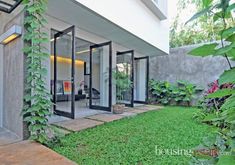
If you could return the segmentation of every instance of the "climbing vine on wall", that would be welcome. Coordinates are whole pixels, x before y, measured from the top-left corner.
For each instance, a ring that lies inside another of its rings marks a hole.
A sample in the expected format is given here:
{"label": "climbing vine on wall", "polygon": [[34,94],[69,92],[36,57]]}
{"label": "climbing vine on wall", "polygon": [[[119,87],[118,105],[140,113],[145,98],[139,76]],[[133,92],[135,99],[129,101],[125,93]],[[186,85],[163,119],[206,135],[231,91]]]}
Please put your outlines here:
{"label": "climbing vine on wall", "polygon": [[42,31],[43,28],[47,22],[44,15],[46,11],[47,4],[47,0],[23,0],[23,4],[25,8],[25,13],[24,30],[25,28],[24,41],[25,45],[23,50],[26,58],[26,75],[25,88],[24,107],[22,112],[24,120],[27,124],[31,139],[43,143],[48,139],[47,132],[49,128],[48,125],[48,121],[47,117],[51,114],[50,109],[52,104],[51,101],[51,97],[45,83],[45,77],[47,73],[47,69],[43,66],[42,62],[50,57],[43,45],[49,42],[48,38],[48,34]]}

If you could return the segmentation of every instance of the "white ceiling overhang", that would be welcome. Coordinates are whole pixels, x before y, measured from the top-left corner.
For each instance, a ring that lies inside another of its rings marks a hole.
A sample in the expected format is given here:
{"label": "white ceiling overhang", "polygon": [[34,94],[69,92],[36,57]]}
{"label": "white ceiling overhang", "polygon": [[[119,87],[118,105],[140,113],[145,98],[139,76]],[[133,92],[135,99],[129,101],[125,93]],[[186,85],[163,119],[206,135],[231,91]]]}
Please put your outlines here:
{"label": "white ceiling overhang", "polygon": [[107,39],[117,43],[123,46],[136,51],[142,54],[150,56],[158,56],[165,55],[167,54],[163,51],[145,41],[124,29],[115,24],[91,10],[79,3],[75,0],[49,0],[48,10],[47,14],[52,16],[78,27],[89,32]]}

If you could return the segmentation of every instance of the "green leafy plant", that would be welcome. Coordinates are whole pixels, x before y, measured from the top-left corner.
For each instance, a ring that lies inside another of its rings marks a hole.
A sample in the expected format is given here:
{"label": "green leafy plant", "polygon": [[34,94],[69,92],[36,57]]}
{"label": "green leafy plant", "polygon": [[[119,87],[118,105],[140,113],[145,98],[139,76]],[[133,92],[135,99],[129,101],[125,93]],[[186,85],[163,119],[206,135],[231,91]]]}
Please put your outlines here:
{"label": "green leafy plant", "polygon": [[181,100],[187,102],[189,104],[190,104],[190,100],[191,102],[196,91],[196,86],[192,84],[185,81],[178,81],[178,86],[180,90],[180,92]]}
{"label": "green leafy plant", "polygon": [[[220,36],[219,32],[223,26],[223,19],[218,19],[215,23],[214,20],[218,18],[215,18],[210,14],[212,13],[206,13],[200,17],[196,20],[187,24],[182,20],[181,15],[187,14],[188,12],[188,8],[193,9],[193,11],[197,12],[198,11],[206,12],[206,10],[202,10],[210,6],[211,1],[205,0],[207,1],[201,0],[178,0],[177,8],[178,8],[176,15],[176,16],[171,24],[170,31],[170,46],[172,47],[176,47],[195,44],[211,42],[212,41],[220,40]],[[233,20],[227,20],[227,25],[231,26],[235,25]]]}
{"label": "green leafy plant", "polygon": [[44,143],[48,140],[47,132],[49,128],[48,123],[47,117],[51,114],[50,109],[52,104],[51,101],[51,97],[46,86],[45,82],[45,78],[47,70],[42,64],[43,60],[49,58],[49,54],[46,52],[46,48],[42,44],[48,44],[49,42],[47,33],[44,33],[42,30],[47,22],[44,15],[46,11],[47,0],[23,0],[25,15],[24,30],[25,28],[24,41],[25,45],[23,50],[25,54],[26,60],[26,82],[24,102],[24,108],[22,113],[24,120],[27,124],[30,135],[30,138],[39,142]]}
{"label": "green leafy plant", "polygon": [[150,87],[151,101],[154,102],[166,105],[169,105],[173,103],[171,102],[176,102],[176,104],[184,103],[188,103],[186,104],[189,105],[192,100],[195,93],[196,87],[196,86],[192,84],[185,81],[178,81],[177,84],[172,84],[166,81],[161,81],[151,80],[149,84]]}
{"label": "green leafy plant", "polygon": [[[204,0],[203,3],[207,3],[207,7],[206,7],[201,11],[195,14],[190,20],[191,21],[200,17],[208,13],[213,19],[214,25],[218,21],[223,21],[223,26],[220,30],[218,34],[220,37],[220,43],[215,42],[210,44],[204,45],[189,52],[189,54],[197,56],[201,56],[203,57],[211,55],[217,56],[221,56],[225,57],[228,63],[230,70],[225,71],[220,77],[219,81],[219,85],[226,84],[234,84],[235,80],[235,69],[231,65],[230,60],[235,60],[235,30],[234,26],[228,26],[228,22],[234,19],[231,13],[235,8],[235,3],[233,3],[229,0],[218,0],[220,1],[212,0]],[[222,149],[218,147],[217,149],[221,151],[226,151],[230,153],[230,156],[225,157],[222,155],[217,155],[216,159],[219,164],[222,162],[228,162],[232,164],[235,164],[234,156],[231,156],[235,150],[235,138],[234,134],[235,130],[235,90],[231,89],[220,89],[215,92],[207,96],[210,98],[219,98],[228,97],[220,108],[221,112],[217,118],[212,119],[216,126],[220,127],[220,130],[217,136],[225,142],[224,148]],[[215,143],[212,145],[216,145],[216,141]]]}
{"label": "green leafy plant", "polygon": [[128,92],[131,88],[133,83],[130,79],[129,75],[126,73],[122,71],[120,71],[117,67],[116,71],[113,72],[113,76],[115,80],[116,88],[116,95],[117,103],[122,103],[122,102],[124,99],[126,92]]}
{"label": "green leafy plant", "polygon": [[164,104],[169,104],[169,103],[171,99],[171,95],[170,91],[171,85],[170,83],[165,81],[165,82],[158,81],[152,80],[151,80],[149,84],[150,84],[150,92],[152,97],[152,101],[156,101],[157,103]]}

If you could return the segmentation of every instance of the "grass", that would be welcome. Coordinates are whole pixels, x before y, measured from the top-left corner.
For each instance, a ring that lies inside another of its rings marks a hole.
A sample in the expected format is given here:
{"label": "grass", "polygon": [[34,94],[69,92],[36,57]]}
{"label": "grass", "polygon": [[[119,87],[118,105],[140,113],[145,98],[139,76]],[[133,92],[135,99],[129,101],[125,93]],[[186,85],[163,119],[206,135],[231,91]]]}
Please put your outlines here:
{"label": "grass", "polygon": [[206,125],[195,122],[192,118],[193,113],[198,110],[194,108],[172,107],[167,107],[159,111],[154,111],[139,115],[138,116],[110,123],[80,132],[70,134],[62,138],[60,143],[56,144],[52,149],[79,164],[92,165],[128,164],[152,164],[164,165],[169,164],[188,164],[188,162],[191,158],[187,156],[156,155],[155,146],[162,149],[191,149],[199,145],[202,139],[209,134],[212,134],[214,129]]}

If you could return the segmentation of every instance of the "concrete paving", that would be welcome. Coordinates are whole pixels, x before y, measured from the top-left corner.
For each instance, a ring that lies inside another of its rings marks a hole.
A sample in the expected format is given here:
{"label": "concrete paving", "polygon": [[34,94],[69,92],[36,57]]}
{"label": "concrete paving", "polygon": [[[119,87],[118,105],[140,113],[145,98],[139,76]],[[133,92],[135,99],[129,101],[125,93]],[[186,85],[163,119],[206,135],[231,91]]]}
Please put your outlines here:
{"label": "concrete paving", "polygon": [[118,115],[126,117],[132,117],[137,115],[137,113],[130,111],[126,111],[123,113]]}
{"label": "concrete paving", "polygon": [[1,128],[0,126],[0,146],[13,143],[17,142],[21,140],[18,136],[8,130],[4,128]]}
{"label": "concrete paving", "polygon": [[160,106],[150,105],[146,105],[144,106],[139,106],[134,108],[134,110],[142,110],[147,111],[158,110],[164,107]]}
{"label": "concrete paving", "polygon": [[137,114],[139,114],[144,113],[149,111],[138,109],[133,109],[129,111],[129,112]]}
{"label": "concrete paving", "polygon": [[46,147],[40,144],[33,142],[28,141],[25,141],[18,143],[0,147],[0,164],[3,165],[75,165],[75,163],[60,155]]}
{"label": "concrete paving", "polygon": [[54,123],[53,124],[53,125],[72,131],[80,131],[89,128],[95,127],[97,126],[105,123],[114,121],[119,120],[123,118],[136,116],[137,114],[144,113],[149,111],[156,110],[160,109],[162,107],[157,106],[147,105],[143,105],[132,108],[126,108],[124,113],[123,114],[119,114],[105,113],[88,116],[84,118],[80,118],[78,119],[65,121]]}
{"label": "concrete paving", "polygon": [[125,116],[123,116],[115,114],[98,114],[100,115],[95,115],[87,117],[89,119],[100,121],[105,122],[110,122],[121,119]]}
{"label": "concrete paving", "polygon": [[103,124],[103,122],[99,121],[92,120],[83,118],[79,119],[78,119],[66,121],[55,123],[52,125],[58,126],[71,131],[79,131],[89,128],[95,127],[99,125]]}

